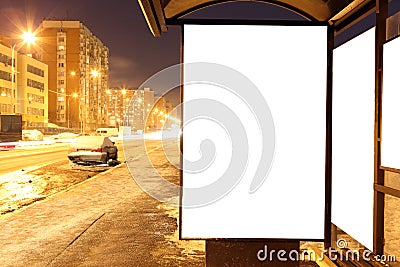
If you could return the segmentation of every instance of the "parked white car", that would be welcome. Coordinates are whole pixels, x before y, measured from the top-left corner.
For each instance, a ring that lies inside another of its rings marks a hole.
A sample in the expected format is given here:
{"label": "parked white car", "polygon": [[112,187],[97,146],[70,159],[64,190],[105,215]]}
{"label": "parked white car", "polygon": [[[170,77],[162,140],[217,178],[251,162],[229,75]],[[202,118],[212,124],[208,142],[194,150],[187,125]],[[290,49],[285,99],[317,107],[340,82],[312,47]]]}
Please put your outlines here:
{"label": "parked white car", "polygon": [[43,133],[41,131],[37,130],[22,130],[22,140],[25,141],[43,141],[44,137]]}
{"label": "parked white car", "polygon": [[76,164],[82,165],[86,165],[109,164],[111,167],[120,163],[117,161],[118,155],[118,149],[114,144],[108,137],[100,136],[81,136],[77,138],[76,137],[75,142],[71,143],[71,145],[68,156],[69,160]]}

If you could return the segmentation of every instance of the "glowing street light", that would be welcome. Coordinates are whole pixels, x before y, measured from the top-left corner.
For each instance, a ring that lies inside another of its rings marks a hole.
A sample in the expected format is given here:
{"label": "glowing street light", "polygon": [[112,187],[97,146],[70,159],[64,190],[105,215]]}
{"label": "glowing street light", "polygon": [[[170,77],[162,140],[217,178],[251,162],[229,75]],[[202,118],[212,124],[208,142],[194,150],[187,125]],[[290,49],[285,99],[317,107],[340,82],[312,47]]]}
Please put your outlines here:
{"label": "glowing street light", "polygon": [[29,44],[33,44],[36,40],[36,37],[34,33],[30,32],[24,32],[21,36],[25,44],[26,42],[29,46]]}
{"label": "glowing street light", "polygon": [[93,70],[92,69],[91,74],[93,77],[98,77],[100,74],[98,70]]}

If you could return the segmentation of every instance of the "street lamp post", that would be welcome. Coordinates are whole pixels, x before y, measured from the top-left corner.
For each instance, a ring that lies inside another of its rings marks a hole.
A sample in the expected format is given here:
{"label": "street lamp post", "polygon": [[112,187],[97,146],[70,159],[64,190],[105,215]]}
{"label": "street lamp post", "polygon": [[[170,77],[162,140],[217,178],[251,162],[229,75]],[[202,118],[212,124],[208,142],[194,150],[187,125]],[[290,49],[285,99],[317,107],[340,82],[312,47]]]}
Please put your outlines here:
{"label": "street lamp post", "polygon": [[16,44],[15,42],[11,47],[11,63],[12,71],[11,69],[12,74],[11,75],[11,79],[12,93],[11,93],[13,101],[12,100],[13,106],[13,112],[14,114],[16,113],[15,102],[14,104],[15,99],[18,99],[17,96],[19,94],[15,93],[14,92],[15,71],[15,67],[14,60],[15,60],[14,56]]}
{"label": "street lamp post", "polygon": [[99,120],[99,110],[98,110],[100,107],[99,102],[100,104],[99,96],[100,98],[99,89],[99,82],[100,72],[97,70],[95,69],[91,71],[91,74],[92,78],[96,80],[95,99],[95,106],[98,108],[94,110],[96,113],[94,117],[96,122],[95,125],[97,128],[97,124]]}
{"label": "street lamp post", "polygon": [[[21,42],[17,42],[19,43],[15,43],[11,46],[10,44],[11,50],[11,73],[12,71],[11,77],[11,81],[13,105],[13,111],[14,115],[16,113],[16,109],[14,101],[17,100],[18,102],[18,94],[17,89],[14,94],[15,73],[16,75],[15,66],[15,57],[14,55],[16,51],[16,46],[21,43]],[[34,43],[36,39],[36,36],[32,33],[28,32],[24,32],[21,36],[22,42],[23,43],[25,43],[29,45]]]}
{"label": "street lamp post", "polygon": [[74,98],[77,98],[78,96],[78,94],[76,93],[74,93],[71,95],[66,95],[67,99],[67,109],[68,113],[67,120],[67,127],[70,128],[70,100],[71,96]]}

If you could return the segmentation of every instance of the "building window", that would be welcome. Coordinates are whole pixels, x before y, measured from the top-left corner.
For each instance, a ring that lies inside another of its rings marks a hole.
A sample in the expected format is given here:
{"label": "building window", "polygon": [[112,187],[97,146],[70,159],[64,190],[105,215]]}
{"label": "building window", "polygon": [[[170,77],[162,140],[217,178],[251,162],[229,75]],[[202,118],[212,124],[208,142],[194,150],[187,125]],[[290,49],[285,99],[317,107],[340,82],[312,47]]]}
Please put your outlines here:
{"label": "building window", "polygon": [[12,90],[10,88],[0,87],[0,96],[5,97],[11,97],[11,92]]}
{"label": "building window", "polygon": [[27,71],[33,74],[37,75],[41,77],[44,77],[44,70],[38,68],[28,64],[27,67]]}
{"label": "building window", "polygon": [[[64,102],[64,97],[62,96],[57,98],[58,100],[58,102]],[[59,108],[62,109],[64,108]],[[61,105],[60,107],[62,107]]]}
{"label": "building window", "polygon": [[1,104],[1,111],[0,113],[3,114],[8,114],[13,113],[13,105],[9,104]]}
{"label": "building window", "polygon": [[59,51],[61,51],[65,50],[65,46],[63,45],[59,45],[58,48]]}
{"label": "building window", "polygon": [[8,81],[12,81],[12,77],[11,73],[4,71],[0,70],[0,79]]}
{"label": "building window", "polygon": [[27,80],[27,86],[32,87],[38,89],[42,92],[44,91],[44,83],[39,82],[34,80],[28,79]]}
{"label": "building window", "polygon": [[[4,64],[6,65],[4,66],[12,65],[12,58],[4,54],[0,53],[0,62]],[[13,62],[14,64],[15,67],[15,58]]]}
{"label": "building window", "polygon": [[59,37],[58,40],[58,42],[64,42],[65,41],[64,37]]}
{"label": "building window", "polygon": [[27,109],[27,113],[31,115],[42,116],[44,116],[44,109],[36,108],[28,107]]}
{"label": "building window", "polygon": [[58,76],[62,77],[65,76],[65,72],[61,71],[63,72],[58,72]]}
{"label": "building window", "polygon": [[64,67],[64,63],[58,63],[58,67]]}
{"label": "building window", "polygon": [[37,103],[44,104],[44,96],[37,95],[35,94],[27,93],[27,96],[29,103]]}
{"label": "building window", "polygon": [[65,83],[65,81],[63,80],[58,80],[58,84],[60,85],[64,85]]}

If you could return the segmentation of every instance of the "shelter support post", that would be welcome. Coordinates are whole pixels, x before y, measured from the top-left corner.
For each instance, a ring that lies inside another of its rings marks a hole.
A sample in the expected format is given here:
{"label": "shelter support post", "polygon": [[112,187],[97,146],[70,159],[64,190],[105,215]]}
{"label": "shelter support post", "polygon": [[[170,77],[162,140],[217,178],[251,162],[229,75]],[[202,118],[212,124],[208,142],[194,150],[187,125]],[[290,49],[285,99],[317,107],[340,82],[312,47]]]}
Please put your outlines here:
{"label": "shelter support post", "polygon": [[[376,0],[376,18],[375,51],[375,128],[374,137],[375,141],[374,146],[375,151],[374,160],[374,181],[375,185],[384,185],[384,170],[380,169],[381,161],[381,140],[382,118],[382,92],[383,70],[383,45],[386,40],[386,20],[388,16],[388,0]],[[374,251],[374,255],[383,255],[384,245],[384,202],[385,194],[375,190],[374,193],[374,208],[373,206],[374,218],[373,227]]]}

